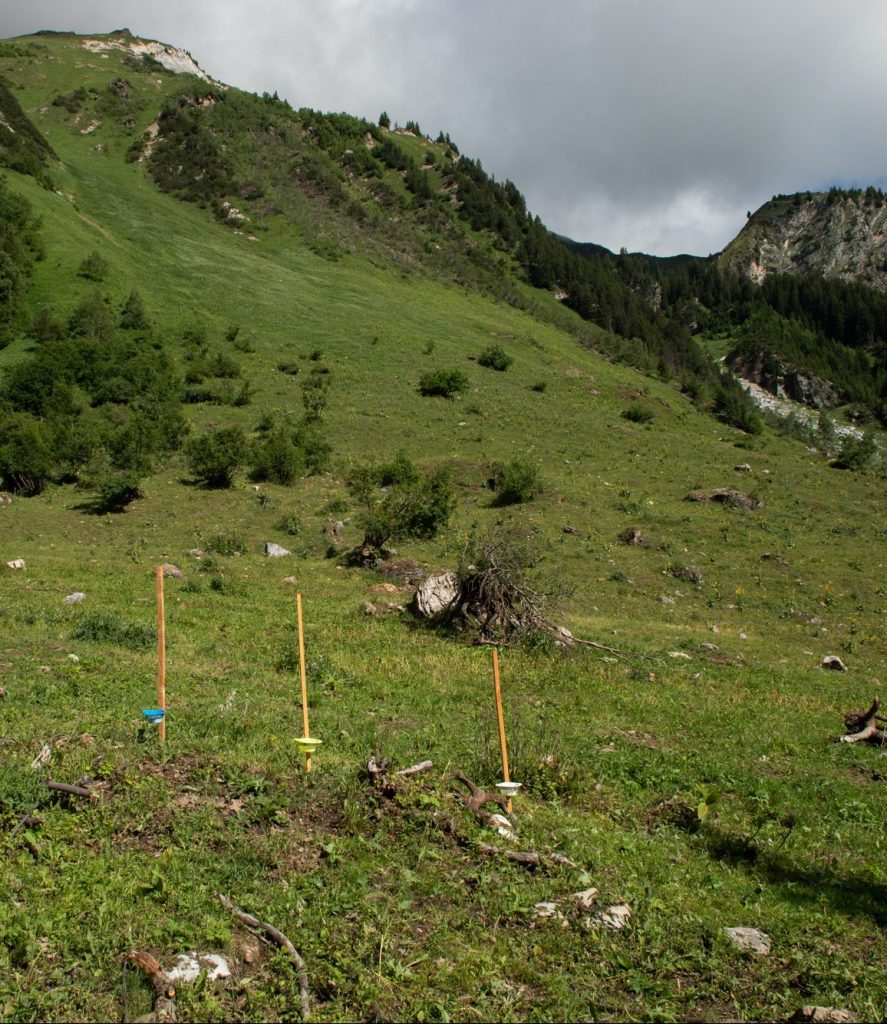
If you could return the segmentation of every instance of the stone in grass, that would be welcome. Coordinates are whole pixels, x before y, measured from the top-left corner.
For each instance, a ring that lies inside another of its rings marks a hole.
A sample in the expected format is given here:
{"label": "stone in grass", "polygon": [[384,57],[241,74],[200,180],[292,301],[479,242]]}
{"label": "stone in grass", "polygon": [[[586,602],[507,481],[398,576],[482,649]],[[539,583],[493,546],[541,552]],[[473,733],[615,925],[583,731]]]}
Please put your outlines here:
{"label": "stone in grass", "polygon": [[82,592],[73,592],[63,598],[63,603],[68,604],[74,604],[79,603],[85,600],[86,594]]}
{"label": "stone in grass", "polygon": [[439,614],[455,601],[459,593],[458,580],[455,574],[449,571],[432,574],[420,584],[414,597],[413,606],[420,617],[428,619]]}
{"label": "stone in grass", "polygon": [[292,553],[282,546],[272,542],[266,542],[265,547],[265,554],[269,557],[283,557],[288,556]]}
{"label": "stone in grass", "polygon": [[281,582],[288,585],[297,585],[298,581],[297,577],[293,576],[288,576],[283,578]]}
{"label": "stone in grass", "polygon": [[837,671],[847,671],[846,666],[840,658],[832,655],[824,657],[821,663],[821,668]]}
{"label": "stone in grass", "polygon": [[768,955],[771,948],[771,941],[769,936],[757,929],[746,927],[724,927],[723,931],[734,946],[741,951],[752,952],[762,955]]}
{"label": "stone in grass", "polygon": [[594,920],[605,927],[612,930],[620,930],[624,928],[631,916],[631,908],[627,905],[612,905],[601,911],[596,914]]}
{"label": "stone in grass", "polygon": [[797,1010],[788,1020],[789,1024],[802,1024],[802,1022],[811,1022],[811,1024],[854,1024],[858,1021],[858,1017],[853,1011],[829,1007],[823,1007],[812,1005],[805,1005]]}
{"label": "stone in grass", "polygon": [[161,569],[165,578],[181,579],[185,577],[183,573],[174,563],[163,563]]}
{"label": "stone in grass", "polygon": [[7,567],[14,570],[23,570],[26,568],[26,564],[24,560],[20,558],[14,559],[6,563]]}

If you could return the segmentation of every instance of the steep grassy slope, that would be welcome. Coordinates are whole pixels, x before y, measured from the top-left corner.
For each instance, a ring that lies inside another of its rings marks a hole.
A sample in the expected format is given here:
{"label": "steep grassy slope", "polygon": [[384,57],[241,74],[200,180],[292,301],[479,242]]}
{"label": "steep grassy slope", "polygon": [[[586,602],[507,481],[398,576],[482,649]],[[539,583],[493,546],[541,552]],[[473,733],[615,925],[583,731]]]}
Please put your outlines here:
{"label": "steep grassy slope", "polygon": [[[308,963],[316,1019],[777,1019],[810,1002],[851,1006],[865,1019],[885,1013],[884,769],[878,750],[833,744],[844,711],[868,702],[886,668],[884,480],[830,470],[816,455],[767,432],[758,439],[715,423],[680,392],[623,366],[611,365],[554,325],[576,321],[548,296],[543,318],[453,283],[432,262],[397,260],[390,236],[365,233],[335,258],[319,241],[340,215],[305,185],[290,199],[290,216],[269,216],[265,231],[239,233],[200,207],[159,191],[128,149],[182,80],[84,51],[76,37],[40,40],[47,49],[3,67],[24,110],[46,134],[61,163],[51,169],[60,194],[11,173],[9,183],[42,217],[46,258],[36,265],[30,303],[68,313],[92,288],[76,268],[96,248],[110,264],[103,288],[119,303],[135,285],[177,352],[183,328],[201,323],[215,346],[236,357],[255,389],[252,405],[188,407],[193,426],[238,422],[250,430],[264,412],[300,408],[299,380],[311,360],[298,358],[319,349],[332,373],[325,430],[335,449],[332,470],[290,486],[200,490],[177,455],[145,483],[146,497],[118,516],[90,516],[73,485],[0,507],[0,563],[22,558],[26,570],[2,569],[0,606],[0,871],[11,898],[0,907],[0,1016],[23,1020],[135,1017],[149,1008],[147,992],[122,965],[118,954],[129,948],[149,949],[168,965],[174,954],[197,947],[232,953],[236,977],[226,988],[180,986],[179,1013],[185,1019],[292,1019],[299,991],[288,960],[263,947],[245,958],[251,939],[217,903],[217,891],[288,932]],[[437,541],[401,548],[426,567],[453,564],[473,527],[532,536],[544,555],[542,568],[568,586],[558,616],[576,633],[627,653],[509,649],[502,658],[513,775],[527,786],[515,804],[520,849],[558,850],[577,863],[534,872],[482,853],[477,843],[490,837],[449,794],[458,769],[487,786],[498,780],[488,652],[417,627],[395,609],[377,616],[363,614],[366,599],[381,608],[409,600],[408,588],[385,595],[381,577],[339,565],[360,534],[351,521],[336,553],[324,528],[349,517],[343,477],[352,463],[405,450],[421,465],[451,466],[460,495],[454,523]],[[176,562],[185,579],[167,581],[170,723],[166,750],[140,724],[141,708],[153,705],[153,567]],[[299,728],[292,574],[305,597],[312,730],[325,741],[307,778],[291,740]],[[92,122],[51,103],[54,97],[128,75],[140,107]],[[628,903],[632,923],[613,933],[570,911],[566,925],[532,916],[536,902],[600,888],[599,906]],[[493,461],[530,458],[547,488],[528,504],[494,509],[486,483]],[[372,751],[400,767],[429,756],[436,768],[403,788],[396,802],[376,799],[361,771]],[[73,782],[85,771],[105,783],[101,799],[78,806],[49,798],[42,775],[29,767],[45,741],[53,777]],[[453,402],[420,397],[414,385],[426,368],[462,368],[471,390]],[[764,505],[748,513],[683,500],[691,489],[739,484]],[[770,957],[732,950],[721,929],[748,924],[773,938]],[[470,359],[497,341],[515,358],[499,374]],[[28,357],[24,337],[0,352],[0,371]],[[841,654],[851,671],[827,674],[818,665],[825,654]],[[648,542],[635,548],[618,542],[622,529],[638,525]],[[225,348],[223,335],[233,323],[253,351]],[[269,539],[295,553],[279,562],[261,554]],[[620,414],[638,405],[654,415],[646,426]],[[190,548],[243,549],[241,554],[189,556]],[[303,367],[294,379],[276,366],[286,360]]]}

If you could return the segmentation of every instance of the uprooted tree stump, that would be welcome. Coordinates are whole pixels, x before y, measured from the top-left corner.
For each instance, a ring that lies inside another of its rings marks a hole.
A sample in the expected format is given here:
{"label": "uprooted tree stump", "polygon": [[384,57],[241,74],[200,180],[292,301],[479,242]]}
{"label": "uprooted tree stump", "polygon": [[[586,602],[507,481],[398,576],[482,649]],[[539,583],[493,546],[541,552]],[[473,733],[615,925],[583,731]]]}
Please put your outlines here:
{"label": "uprooted tree stump", "polygon": [[878,714],[880,707],[880,700],[876,695],[871,705],[867,711],[850,712],[843,717],[847,733],[840,737],[840,741],[845,743],[868,742],[872,744],[881,745],[887,744],[887,729],[878,723],[887,723],[887,719]]}
{"label": "uprooted tree stump", "polygon": [[474,635],[475,643],[502,647],[510,645],[524,637],[535,635],[549,638],[559,647],[586,646],[622,657],[644,657],[636,654],[574,636],[567,628],[552,621],[544,611],[551,594],[540,592],[530,581],[527,571],[537,560],[533,552],[510,537],[497,535],[475,539],[463,555],[462,563],[455,572],[447,571],[429,575],[417,592],[411,608],[419,617],[445,627],[465,630]]}

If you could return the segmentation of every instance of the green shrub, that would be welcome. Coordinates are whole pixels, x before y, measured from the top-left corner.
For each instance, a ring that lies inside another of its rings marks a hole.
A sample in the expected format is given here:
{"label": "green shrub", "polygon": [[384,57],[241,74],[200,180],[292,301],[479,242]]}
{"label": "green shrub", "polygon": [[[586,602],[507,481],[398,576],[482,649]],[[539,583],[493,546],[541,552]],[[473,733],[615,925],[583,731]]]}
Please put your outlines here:
{"label": "green shrub", "polygon": [[547,390],[547,381],[539,381],[530,386],[534,392],[543,393]]}
{"label": "green shrub", "polygon": [[305,452],[293,443],[292,432],[281,426],[272,430],[265,439],[256,444],[251,475],[253,479],[288,485],[303,475],[306,469]]}
{"label": "green shrub", "polygon": [[415,467],[405,452],[401,449],[391,462],[380,464],[378,468],[378,483],[382,488],[397,484],[412,483],[418,480],[419,474]]}
{"label": "green shrub", "polygon": [[231,486],[235,475],[245,463],[248,457],[248,443],[242,430],[236,427],[211,429],[203,434],[192,438],[185,444],[185,454],[190,470],[198,481],[209,487],[224,488]]}
{"label": "green shrub", "polygon": [[305,419],[310,422],[317,422],[322,420],[327,404],[330,381],[328,376],[313,371],[302,381],[302,400],[305,411]]}
{"label": "green shrub", "polygon": [[873,432],[868,431],[861,438],[854,435],[848,435],[844,438],[838,455],[831,464],[834,468],[862,471],[870,465],[877,451],[877,445]]}
{"label": "green shrub", "polygon": [[301,535],[302,531],[302,525],[300,520],[293,514],[289,514],[277,522],[277,529],[290,536],[297,537]]}
{"label": "green shrub", "polygon": [[278,371],[295,377],[301,371],[298,363],[291,361],[282,361],[277,364]]}
{"label": "green shrub", "polygon": [[419,381],[419,393],[424,396],[437,396],[449,399],[458,393],[466,391],[468,387],[468,378],[462,371],[438,369],[422,375]]}
{"label": "green shrub", "polygon": [[542,487],[538,469],[534,464],[526,460],[516,459],[506,465],[499,467],[489,483],[496,494],[494,505],[505,506],[529,501],[539,493]]}
{"label": "green shrub", "polygon": [[[227,556],[246,554],[247,547],[242,535],[236,532],[230,533],[221,533],[213,536],[203,541],[202,545],[207,552],[218,555]],[[214,565],[211,559],[206,559],[202,566],[202,570],[210,573],[218,570],[218,566]]]}
{"label": "green shrub", "polygon": [[624,410],[621,414],[622,418],[640,424],[648,424],[652,423],[655,417],[653,411],[643,406],[635,404]]}
{"label": "green shrub", "polygon": [[487,367],[502,372],[506,371],[512,364],[514,360],[505,350],[501,345],[496,344],[488,347],[482,352],[478,358],[478,363],[482,366]]}

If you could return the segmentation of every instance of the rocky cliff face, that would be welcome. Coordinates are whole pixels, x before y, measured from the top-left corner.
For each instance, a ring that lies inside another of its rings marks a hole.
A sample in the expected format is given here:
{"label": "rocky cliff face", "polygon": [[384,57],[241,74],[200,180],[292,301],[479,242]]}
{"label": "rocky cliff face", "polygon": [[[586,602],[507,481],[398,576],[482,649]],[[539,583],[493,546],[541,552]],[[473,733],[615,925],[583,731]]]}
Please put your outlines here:
{"label": "rocky cliff face", "polygon": [[834,190],[828,193],[810,193],[776,198],[763,206],[753,215],[737,238],[724,250],[719,261],[722,268],[744,273],[760,284],[769,273],[814,274],[857,281],[887,292],[887,197],[873,189],[862,192],[842,192]]}
{"label": "rocky cliff face", "polygon": [[762,350],[750,358],[733,355],[727,357],[727,364],[741,379],[752,383],[779,398],[792,400],[816,409],[831,409],[843,403],[847,398],[832,382],[798,369],[774,354]]}

